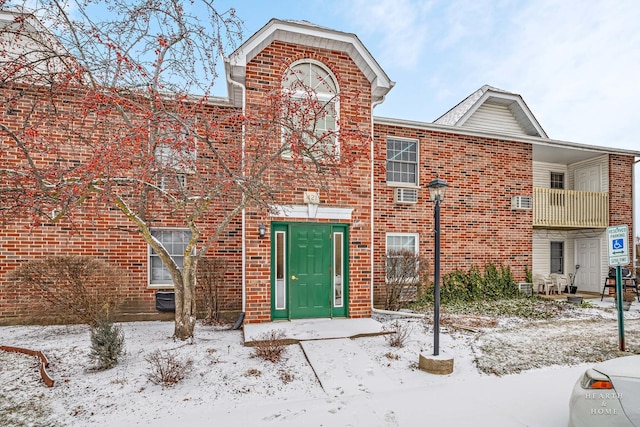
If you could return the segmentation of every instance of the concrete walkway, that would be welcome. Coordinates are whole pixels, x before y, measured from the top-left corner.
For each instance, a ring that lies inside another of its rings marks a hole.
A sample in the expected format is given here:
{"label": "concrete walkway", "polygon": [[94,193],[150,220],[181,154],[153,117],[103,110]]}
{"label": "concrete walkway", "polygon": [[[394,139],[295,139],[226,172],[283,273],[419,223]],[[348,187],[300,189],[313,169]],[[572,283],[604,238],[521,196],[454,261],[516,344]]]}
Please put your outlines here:
{"label": "concrete walkway", "polygon": [[[586,365],[536,371],[502,377],[486,377],[465,381],[457,380],[415,388],[389,390],[377,393],[319,399],[275,402],[271,401],[257,402],[249,406],[243,405],[219,407],[205,406],[193,409],[189,415],[190,419],[201,419],[203,423],[215,421],[215,425],[231,425],[239,427],[296,427],[305,426],[314,427],[341,426],[400,427],[449,426],[454,427],[481,426],[504,427],[567,427],[569,413],[568,400],[575,381],[584,371]],[[183,423],[179,415],[157,419],[156,427],[170,427]]]}
{"label": "concrete walkway", "polygon": [[305,355],[324,391],[331,397],[347,396],[380,392],[391,389],[392,381],[382,369],[352,340],[359,337],[378,335],[385,333],[380,323],[370,318],[359,318],[357,319],[309,319],[244,325],[245,345],[253,345],[276,334],[289,343],[300,343]]}
{"label": "concrete walkway", "polygon": [[266,323],[252,324],[245,324],[243,328],[245,345],[250,346],[256,342],[266,340],[272,332],[282,333],[283,339],[292,343],[296,342],[314,340],[346,338],[353,338],[383,334],[382,325],[377,321],[371,318],[360,318],[350,319],[341,318],[337,319],[304,319],[288,321],[278,321]]}
{"label": "concrete walkway", "polygon": [[344,338],[343,339],[304,341],[300,343],[303,350],[323,389],[330,397],[351,396],[351,395],[377,393],[389,390],[396,386],[391,379],[352,339]]}

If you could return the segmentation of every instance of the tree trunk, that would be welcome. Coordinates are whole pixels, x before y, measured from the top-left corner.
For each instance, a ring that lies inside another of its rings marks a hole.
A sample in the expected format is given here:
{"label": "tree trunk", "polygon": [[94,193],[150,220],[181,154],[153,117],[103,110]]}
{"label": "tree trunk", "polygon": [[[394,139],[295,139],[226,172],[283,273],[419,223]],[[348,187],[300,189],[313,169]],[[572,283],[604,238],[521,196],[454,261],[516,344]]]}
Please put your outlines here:
{"label": "tree trunk", "polygon": [[195,275],[195,265],[185,260],[185,264],[181,273],[182,280],[180,285],[175,284],[175,303],[176,307],[175,314],[175,318],[174,337],[181,340],[185,340],[193,338],[196,321]]}

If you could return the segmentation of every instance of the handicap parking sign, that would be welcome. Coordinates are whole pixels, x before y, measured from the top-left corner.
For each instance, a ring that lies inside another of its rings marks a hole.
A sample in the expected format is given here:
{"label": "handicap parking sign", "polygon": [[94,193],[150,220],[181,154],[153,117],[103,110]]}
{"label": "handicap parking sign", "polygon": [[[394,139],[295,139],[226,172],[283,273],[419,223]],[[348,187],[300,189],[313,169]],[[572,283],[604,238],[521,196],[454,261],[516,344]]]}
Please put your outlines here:
{"label": "handicap parking sign", "polygon": [[609,266],[623,266],[629,264],[628,234],[628,228],[625,224],[620,226],[607,227]]}
{"label": "handicap parking sign", "polygon": [[612,242],[612,248],[614,251],[617,250],[623,250],[624,248],[624,239],[620,238],[618,239],[613,239]]}

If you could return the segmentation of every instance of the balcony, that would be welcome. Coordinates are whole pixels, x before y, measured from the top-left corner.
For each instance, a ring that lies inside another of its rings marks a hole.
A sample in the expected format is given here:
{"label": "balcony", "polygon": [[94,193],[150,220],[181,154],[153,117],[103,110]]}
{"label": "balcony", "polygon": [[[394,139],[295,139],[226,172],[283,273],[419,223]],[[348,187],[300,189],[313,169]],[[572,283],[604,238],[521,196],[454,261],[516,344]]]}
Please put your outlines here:
{"label": "balcony", "polygon": [[607,228],[609,219],[609,210],[608,193],[562,190],[543,188],[534,188],[533,199],[533,227],[568,228]]}

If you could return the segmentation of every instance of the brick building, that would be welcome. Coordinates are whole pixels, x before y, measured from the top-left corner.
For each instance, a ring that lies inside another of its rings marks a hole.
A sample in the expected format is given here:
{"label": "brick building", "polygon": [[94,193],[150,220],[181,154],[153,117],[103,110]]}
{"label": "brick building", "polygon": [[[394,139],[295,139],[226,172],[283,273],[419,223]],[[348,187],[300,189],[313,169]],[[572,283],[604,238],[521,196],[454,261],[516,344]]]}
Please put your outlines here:
{"label": "brick building", "polygon": [[[326,126],[334,129],[355,124],[370,135],[367,155],[357,160],[348,179],[341,178],[329,189],[319,189],[302,182],[292,182],[269,212],[247,208],[240,214],[208,257],[226,259],[228,267],[220,297],[224,312],[245,312],[245,322],[264,322],[281,319],[337,317],[367,317],[383,297],[385,277],[385,254],[392,249],[409,249],[433,259],[433,208],[426,185],[437,176],[450,184],[442,208],[442,272],[494,263],[510,266],[517,280],[524,281],[526,269],[543,274],[573,274],[580,265],[576,282],[582,290],[598,292],[607,273],[606,226],[632,223],[633,166],[640,152],[583,145],[549,138],[519,95],[484,85],[433,123],[374,117],[374,111],[394,84],[356,36],[302,22],[271,20],[226,59],[229,98],[213,102],[212,109],[236,110],[248,115],[260,113],[266,91],[281,87],[284,75],[291,70],[324,84],[316,88],[318,97],[327,96],[327,102],[335,103]],[[23,261],[52,254],[74,253],[105,258],[125,269],[130,281],[121,314],[128,319],[160,317],[155,300],[157,291],[171,292],[172,286],[154,254],[117,211],[87,208],[74,224],[45,225],[24,231],[28,219],[18,219],[0,230],[0,324],[46,321],[48,317],[31,297],[9,283],[6,275]],[[157,237],[180,253],[184,226],[167,215],[157,222]],[[338,99],[325,94],[324,89],[340,95]],[[249,150],[253,141],[248,135],[244,142]],[[239,133],[230,138],[240,145]]]}

